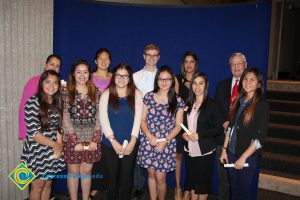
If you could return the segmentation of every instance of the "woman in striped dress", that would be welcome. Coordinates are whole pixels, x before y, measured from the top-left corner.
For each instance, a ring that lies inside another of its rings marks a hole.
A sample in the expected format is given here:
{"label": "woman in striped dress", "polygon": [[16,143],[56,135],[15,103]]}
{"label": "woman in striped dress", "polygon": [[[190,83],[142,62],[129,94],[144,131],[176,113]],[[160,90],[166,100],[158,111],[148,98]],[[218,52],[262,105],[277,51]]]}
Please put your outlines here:
{"label": "woman in striped dress", "polygon": [[42,73],[38,86],[38,92],[27,101],[25,108],[25,119],[27,131],[26,138],[23,149],[23,153],[21,157],[21,162],[24,162],[31,171],[36,175],[36,179],[31,184],[30,199],[50,199],[51,186],[52,182],[51,179],[55,177],[55,174],[61,171],[65,168],[65,164],[62,158],[61,160],[62,146],[62,136],[60,132],[62,116],[62,109],[60,101],[60,94],[59,90],[60,84],[59,75],[54,70],[49,70]]}

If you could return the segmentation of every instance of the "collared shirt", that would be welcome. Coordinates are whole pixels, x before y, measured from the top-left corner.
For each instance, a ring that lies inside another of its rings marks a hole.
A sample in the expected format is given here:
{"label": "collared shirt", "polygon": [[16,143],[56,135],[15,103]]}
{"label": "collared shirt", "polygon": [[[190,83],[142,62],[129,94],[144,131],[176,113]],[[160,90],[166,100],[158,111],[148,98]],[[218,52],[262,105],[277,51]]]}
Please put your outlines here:
{"label": "collared shirt", "polygon": [[153,90],[154,88],[154,81],[157,70],[153,71],[154,72],[146,70],[144,66],[144,68],[134,73],[133,76],[134,82],[136,86],[142,93],[143,97],[149,92]]}

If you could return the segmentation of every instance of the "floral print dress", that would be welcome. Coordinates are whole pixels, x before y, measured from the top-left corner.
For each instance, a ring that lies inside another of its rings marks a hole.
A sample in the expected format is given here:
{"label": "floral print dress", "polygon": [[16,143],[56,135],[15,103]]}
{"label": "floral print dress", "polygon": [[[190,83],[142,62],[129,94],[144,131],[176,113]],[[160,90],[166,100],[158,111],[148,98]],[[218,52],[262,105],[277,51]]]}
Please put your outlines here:
{"label": "floral print dress", "polygon": [[[176,166],[176,141],[174,137],[166,146],[163,152],[156,152],[153,146],[149,143],[148,139],[145,134],[141,134],[139,150],[138,151],[137,162],[141,167],[146,168],[152,168],[156,171],[159,171],[165,173],[175,170]],[[151,133],[153,135],[158,138],[165,138],[169,133],[175,126],[175,114],[168,113],[167,109],[169,104],[158,104],[154,99],[154,92],[150,92],[145,95],[144,100],[143,100],[148,109],[147,117],[146,121],[148,129]],[[180,109],[184,109],[184,103],[182,99],[177,95],[177,105],[176,112]]]}

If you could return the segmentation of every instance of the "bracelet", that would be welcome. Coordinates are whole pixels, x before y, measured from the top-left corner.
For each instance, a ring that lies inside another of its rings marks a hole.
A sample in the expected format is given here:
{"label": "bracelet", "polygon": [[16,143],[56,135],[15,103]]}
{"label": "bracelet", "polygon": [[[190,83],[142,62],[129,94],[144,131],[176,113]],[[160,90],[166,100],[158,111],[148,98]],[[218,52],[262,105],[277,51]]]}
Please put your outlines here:
{"label": "bracelet", "polygon": [[226,150],[227,148],[228,147],[224,147],[223,145],[222,149]]}

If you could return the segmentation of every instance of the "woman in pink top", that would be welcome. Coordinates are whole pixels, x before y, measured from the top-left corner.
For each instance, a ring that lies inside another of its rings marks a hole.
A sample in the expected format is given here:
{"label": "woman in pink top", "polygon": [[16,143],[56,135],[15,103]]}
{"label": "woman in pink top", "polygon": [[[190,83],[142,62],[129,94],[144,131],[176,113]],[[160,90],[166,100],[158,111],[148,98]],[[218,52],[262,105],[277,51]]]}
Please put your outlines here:
{"label": "woman in pink top", "polygon": [[215,136],[222,134],[223,130],[222,123],[223,125],[223,120],[217,107],[208,96],[208,80],[205,74],[201,73],[195,73],[192,78],[190,90],[186,105],[188,106],[184,114],[183,124],[188,128],[192,135],[182,131],[184,140],[183,142],[184,146],[184,152],[186,167],[186,174],[184,186],[184,194],[183,199],[187,200],[191,194],[191,200],[205,200],[212,191],[213,167],[214,162],[216,145],[215,140]]}
{"label": "woman in pink top", "polygon": [[[18,136],[20,140],[25,140],[27,131],[25,123],[25,113],[24,111],[27,100],[32,96],[37,93],[39,80],[41,76],[41,74],[40,74],[33,77],[28,81],[24,87],[22,95],[22,97],[19,109],[19,134]],[[61,64],[61,59],[58,55],[52,54],[47,57],[45,66],[44,71],[49,70],[53,70],[59,73]]]}
{"label": "woman in pink top", "polygon": [[109,66],[111,63],[111,55],[109,50],[105,48],[101,48],[96,52],[95,61],[97,67],[96,71],[93,74],[92,79],[95,85],[101,92],[102,93],[108,86],[110,82],[111,76],[112,78],[112,73],[108,71]]}
{"label": "woman in pink top", "polygon": [[[92,79],[95,85],[100,91],[102,93],[109,86],[112,75],[112,73],[108,71],[109,67],[111,63],[111,56],[110,51],[106,48],[101,48],[96,52],[95,59],[95,63],[97,67],[95,71],[92,75]],[[94,163],[92,171],[92,174],[99,174],[103,175],[101,179],[92,179],[91,191],[90,196],[89,198],[92,199],[97,195],[99,190],[105,190],[106,188],[105,184],[106,182],[105,177],[106,179],[105,168],[105,161],[106,160],[102,159],[98,162]]]}

